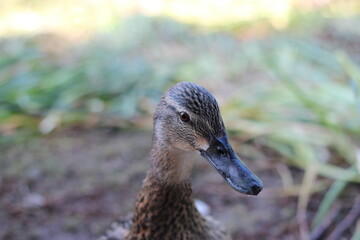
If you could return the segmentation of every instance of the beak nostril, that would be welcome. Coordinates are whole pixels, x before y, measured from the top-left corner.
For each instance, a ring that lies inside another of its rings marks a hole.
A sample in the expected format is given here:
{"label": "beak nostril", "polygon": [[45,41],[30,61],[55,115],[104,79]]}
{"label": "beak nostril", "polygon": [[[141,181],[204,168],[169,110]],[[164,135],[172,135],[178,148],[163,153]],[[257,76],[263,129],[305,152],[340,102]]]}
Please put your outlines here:
{"label": "beak nostril", "polygon": [[251,187],[252,191],[252,192],[254,195],[258,195],[258,193],[260,193],[262,189],[262,187],[258,185],[254,184],[256,185],[254,185]]}
{"label": "beak nostril", "polygon": [[218,154],[224,157],[226,156],[225,152],[222,147],[218,146],[217,149]]}

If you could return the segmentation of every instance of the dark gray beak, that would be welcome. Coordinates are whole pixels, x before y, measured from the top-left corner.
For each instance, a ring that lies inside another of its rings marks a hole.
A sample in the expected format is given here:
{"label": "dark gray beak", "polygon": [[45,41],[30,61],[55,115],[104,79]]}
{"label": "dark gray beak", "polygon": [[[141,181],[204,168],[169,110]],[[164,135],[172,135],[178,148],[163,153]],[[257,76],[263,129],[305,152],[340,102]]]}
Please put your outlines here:
{"label": "dark gray beak", "polygon": [[226,134],[222,138],[212,137],[209,148],[206,150],[200,150],[201,155],[211,163],[214,167],[230,185],[234,189],[239,192],[246,194],[252,195],[256,195],[262,190],[263,186],[262,182],[256,175],[251,172],[245,164],[241,161],[232,148],[228,142]]}

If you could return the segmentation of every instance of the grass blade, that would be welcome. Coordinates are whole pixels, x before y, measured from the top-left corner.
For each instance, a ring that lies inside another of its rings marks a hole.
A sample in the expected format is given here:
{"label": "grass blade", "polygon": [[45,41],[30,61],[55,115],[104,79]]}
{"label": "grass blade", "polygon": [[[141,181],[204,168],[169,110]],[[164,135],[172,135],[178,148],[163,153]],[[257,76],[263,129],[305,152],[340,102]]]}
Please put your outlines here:
{"label": "grass blade", "polygon": [[346,187],[348,182],[340,180],[336,180],[332,185],[324,197],[317,212],[311,225],[312,229],[315,229],[319,224],[325,220],[325,217],[332,205],[339,195],[345,188]]}

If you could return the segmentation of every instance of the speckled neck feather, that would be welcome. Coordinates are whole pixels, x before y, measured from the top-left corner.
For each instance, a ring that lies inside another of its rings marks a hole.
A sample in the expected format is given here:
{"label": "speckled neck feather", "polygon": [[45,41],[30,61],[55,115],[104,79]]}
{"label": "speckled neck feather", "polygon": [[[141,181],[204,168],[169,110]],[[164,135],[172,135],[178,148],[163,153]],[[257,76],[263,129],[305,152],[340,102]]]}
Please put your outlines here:
{"label": "speckled neck feather", "polygon": [[179,178],[179,161],[181,161],[179,154],[176,154],[167,147],[161,144],[154,135],[153,142],[153,146],[151,154],[151,166],[144,181],[143,185],[136,202],[133,220],[133,226],[130,233],[132,239],[187,239],[186,236],[194,232],[206,232],[203,219],[195,207],[192,192],[190,180],[188,178],[182,179]]}
{"label": "speckled neck feather", "polygon": [[206,234],[209,230],[204,220],[198,212],[194,205],[190,181],[169,185],[165,185],[155,179],[148,178],[139,195],[136,205],[136,210],[133,219],[133,226],[130,233],[131,239],[209,239]]}

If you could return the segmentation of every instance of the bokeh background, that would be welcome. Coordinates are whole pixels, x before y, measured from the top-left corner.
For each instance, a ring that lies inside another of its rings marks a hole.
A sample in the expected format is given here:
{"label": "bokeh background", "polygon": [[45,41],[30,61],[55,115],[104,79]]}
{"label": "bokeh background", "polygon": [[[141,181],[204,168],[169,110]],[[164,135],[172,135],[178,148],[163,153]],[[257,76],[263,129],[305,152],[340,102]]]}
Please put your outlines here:
{"label": "bokeh background", "polygon": [[360,1],[356,0],[131,0],[51,0],[10,0],[0,2],[0,239],[28,240],[33,239],[95,239],[117,218],[130,212],[148,165],[147,158],[151,144],[152,112],[163,91],[180,81],[196,82],[210,90],[217,98],[233,145],[245,162],[264,182],[265,188],[258,197],[243,196],[233,191],[204,159],[198,158],[192,177],[195,196],[209,205],[211,213],[229,229],[235,239],[360,239],[360,96]]}

